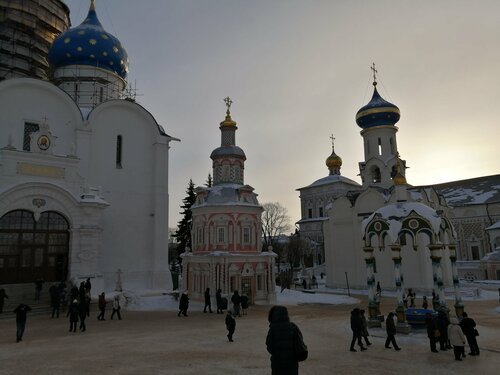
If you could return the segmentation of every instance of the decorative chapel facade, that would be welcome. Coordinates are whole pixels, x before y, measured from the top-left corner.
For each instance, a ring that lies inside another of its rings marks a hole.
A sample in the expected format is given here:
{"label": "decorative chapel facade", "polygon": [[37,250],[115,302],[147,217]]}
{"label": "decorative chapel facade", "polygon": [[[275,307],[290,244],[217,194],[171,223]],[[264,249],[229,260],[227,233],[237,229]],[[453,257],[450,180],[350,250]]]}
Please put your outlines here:
{"label": "decorative chapel facade", "polygon": [[70,280],[76,283],[91,278],[94,293],[113,291],[119,282],[124,289],[144,290],[149,289],[168,290],[172,287],[168,264],[168,166],[169,144],[173,139],[146,109],[125,95],[128,60],[127,53],[117,38],[105,31],[97,17],[95,5],[92,0],[87,17],[79,26],[66,30],[55,39],[48,51],[51,81],[38,79],[37,76],[5,79],[0,84],[0,284],[31,283],[40,277],[49,282]]}
{"label": "decorative chapel facade", "polygon": [[230,110],[231,100],[226,98],[227,111],[225,120],[220,123],[221,139],[221,146],[215,149],[211,154],[213,169],[213,187],[199,187],[195,190],[196,200],[192,207],[192,249],[182,254],[183,266],[183,288],[189,292],[192,299],[203,300],[205,288],[210,288],[212,296],[219,288],[225,296],[229,296],[235,291],[247,295],[252,303],[275,303],[275,284],[274,265],[276,254],[271,251],[262,251],[261,232],[261,215],[263,210],[252,187],[244,183],[244,164],[246,156],[243,150],[237,146],[235,140],[237,125],[231,118]]}

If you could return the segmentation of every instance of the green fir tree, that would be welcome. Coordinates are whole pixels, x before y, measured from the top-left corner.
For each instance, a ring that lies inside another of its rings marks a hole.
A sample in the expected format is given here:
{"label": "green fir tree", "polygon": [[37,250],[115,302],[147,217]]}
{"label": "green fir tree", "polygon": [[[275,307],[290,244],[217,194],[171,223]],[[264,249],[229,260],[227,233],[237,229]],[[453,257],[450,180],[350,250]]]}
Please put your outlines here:
{"label": "green fir tree", "polygon": [[182,220],[178,222],[178,226],[177,230],[173,236],[177,239],[178,243],[177,250],[178,254],[183,253],[187,247],[191,248],[191,237],[192,219],[192,215],[191,206],[195,203],[196,197],[194,190],[194,184],[191,178],[186,191],[187,196],[183,199],[182,212],[179,213],[183,215]]}

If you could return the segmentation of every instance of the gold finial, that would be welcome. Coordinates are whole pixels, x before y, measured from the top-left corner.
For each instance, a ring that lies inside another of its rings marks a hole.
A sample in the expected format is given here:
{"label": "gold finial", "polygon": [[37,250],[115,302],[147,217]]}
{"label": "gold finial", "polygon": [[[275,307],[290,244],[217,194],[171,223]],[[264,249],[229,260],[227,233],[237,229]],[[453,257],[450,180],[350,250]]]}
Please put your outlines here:
{"label": "gold finial", "polygon": [[393,179],[394,185],[406,185],[407,183],[406,178],[401,174],[401,170],[400,157],[399,152],[396,152],[396,162],[397,160],[396,169],[396,174]]}
{"label": "gold finial", "polygon": [[233,102],[230,98],[231,97],[225,97],[227,98],[223,99],[226,104],[227,108],[226,114],[229,115],[230,115],[230,108]]}
{"label": "gold finial", "polygon": [[334,138],[332,133],[330,137],[332,144],[332,151],[334,151],[334,146],[335,136]]}
{"label": "gold finial", "polygon": [[373,86],[376,86],[377,85],[377,81],[376,74],[379,72],[376,70],[375,63],[372,63],[372,66],[369,68],[372,70],[373,76]]}
{"label": "gold finial", "polygon": [[90,9],[88,10],[95,11],[95,0],[91,0]]}

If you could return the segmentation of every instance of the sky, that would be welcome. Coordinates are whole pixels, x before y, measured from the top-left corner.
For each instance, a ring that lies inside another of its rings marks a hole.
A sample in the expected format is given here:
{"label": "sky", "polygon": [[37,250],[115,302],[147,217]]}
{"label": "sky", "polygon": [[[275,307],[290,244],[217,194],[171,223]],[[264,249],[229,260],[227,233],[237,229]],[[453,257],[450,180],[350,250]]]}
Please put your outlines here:
{"label": "sky", "polygon": [[[169,135],[179,138],[182,142],[171,142],[169,175],[170,199],[169,226],[174,228],[181,217],[179,213],[189,179],[203,186],[212,167],[209,155],[220,143],[219,123],[224,119],[226,107],[222,99],[229,95],[233,101],[231,113],[238,126],[235,142],[246,152],[245,183],[254,187],[261,203],[278,202],[287,208],[292,224],[300,219],[300,200],[297,190],[329,174],[324,160],[331,154],[331,134],[335,137],[335,151],[343,160],[341,174],[360,183],[358,163],[364,160],[363,141],[355,121],[356,112],[370,100],[372,92],[370,67],[374,61],[378,71],[379,91],[385,99],[397,105],[401,112],[397,142],[400,155],[407,163],[406,179],[411,185],[426,185],[500,173],[499,121],[500,85],[500,1],[423,0],[419,1],[391,0],[364,1],[341,0],[96,0],[97,14],[105,29],[117,37],[127,51],[130,61],[129,82],[137,87],[137,101],[153,114]],[[73,27],[81,24],[87,13],[90,0],[67,0]]]}

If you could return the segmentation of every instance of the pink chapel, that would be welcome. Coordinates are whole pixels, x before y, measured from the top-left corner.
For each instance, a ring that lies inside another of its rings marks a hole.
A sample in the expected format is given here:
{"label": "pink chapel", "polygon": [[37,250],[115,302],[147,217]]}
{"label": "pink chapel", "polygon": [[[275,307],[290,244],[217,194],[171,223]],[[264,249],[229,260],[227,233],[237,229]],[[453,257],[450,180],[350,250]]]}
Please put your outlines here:
{"label": "pink chapel", "polygon": [[213,187],[196,187],[196,200],[192,207],[192,251],[187,251],[181,255],[183,260],[183,290],[187,290],[193,300],[202,300],[207,287],[214,298],[216,290],[221,289],[223,296],[230,297],[235,290],[241,295],[246,294],[252,303],[272,304],[276,301],[274,264],[276,255],[273,251],[262,251],[261,232],[261,215],[263,210],[252,187],[244,183],[244,165],[246,158],[244,151],[236,145],[235,139],[237,127],[230,114],[231,98],[225,98],[227,108],[225,120],[220,123],[221,137],[221,146],[212,151],[210,157],[213,163]]}

